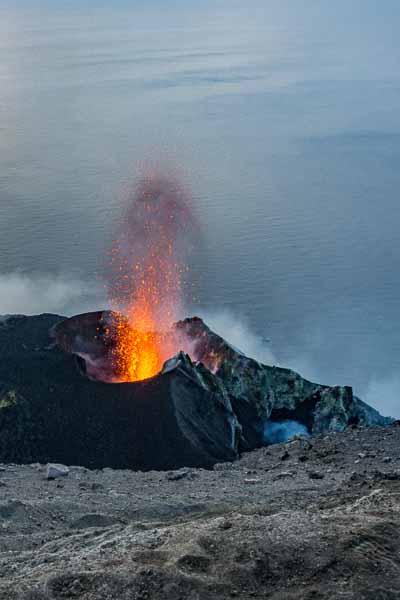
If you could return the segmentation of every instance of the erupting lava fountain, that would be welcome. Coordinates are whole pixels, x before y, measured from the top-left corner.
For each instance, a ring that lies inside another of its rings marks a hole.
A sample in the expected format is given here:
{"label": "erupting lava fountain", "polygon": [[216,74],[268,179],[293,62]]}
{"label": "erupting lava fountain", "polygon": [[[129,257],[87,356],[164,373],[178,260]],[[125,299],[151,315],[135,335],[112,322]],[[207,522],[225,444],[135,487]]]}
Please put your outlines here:
{"label": "erupting lava fountain", "polygon": [[117,239],[113,244],[111,255],[111,278],[108,286],[111,305],[115,315],[106,333],[113,338],[113,363],[119,381],[139,381],[156,375],[161,369],[165,361],[180,350],[170,333],[172,324],[181,317],[187,283],[188,268],[187,257],[196,227],[192,213],[190,195],[176,179],[152,172],[146,175],[138,183],[129,201],[125,216]]}

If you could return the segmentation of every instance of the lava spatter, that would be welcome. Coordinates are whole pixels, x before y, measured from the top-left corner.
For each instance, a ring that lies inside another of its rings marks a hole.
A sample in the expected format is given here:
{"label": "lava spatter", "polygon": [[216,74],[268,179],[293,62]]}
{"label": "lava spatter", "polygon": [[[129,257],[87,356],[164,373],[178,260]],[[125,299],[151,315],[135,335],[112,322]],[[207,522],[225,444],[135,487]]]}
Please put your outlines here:
{"label": "lava spatter", "polygon": [[112,274],[109,290],[112,308],[117,312],[109,333],[114,339],[113,362],[120,381],[138,381],[154,376],[161,370],[163,363],[181,348],[175,348],[172,338],[166,334],[171,326],[181,315],[188,272],[187,251],[193,237],[194,225],[190,195],[176,179],[151,172],[141,179],[128,203],[121,230],[111,252]]}

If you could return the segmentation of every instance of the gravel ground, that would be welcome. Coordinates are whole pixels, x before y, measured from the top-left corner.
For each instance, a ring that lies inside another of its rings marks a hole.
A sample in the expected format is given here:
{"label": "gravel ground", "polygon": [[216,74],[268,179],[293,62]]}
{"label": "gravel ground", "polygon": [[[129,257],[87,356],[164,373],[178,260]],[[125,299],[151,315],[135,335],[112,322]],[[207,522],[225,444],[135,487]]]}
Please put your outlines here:
{"label": "gravel ground", "polygon": [[400,428],[397,423],[388,428],[355,429],[308,439],[302,438],[245,454],[239,462],[216,465],[213,470],[187,469],[171,472],[139,472],[105,469],[95,472],[75,465],[63,479],[47,480],[45,465],[1,465],[0,470],[0,598],[24,600],[53,600],[66,598],[111,600],[222,600],[226,598],[315,599],[400,599]]}

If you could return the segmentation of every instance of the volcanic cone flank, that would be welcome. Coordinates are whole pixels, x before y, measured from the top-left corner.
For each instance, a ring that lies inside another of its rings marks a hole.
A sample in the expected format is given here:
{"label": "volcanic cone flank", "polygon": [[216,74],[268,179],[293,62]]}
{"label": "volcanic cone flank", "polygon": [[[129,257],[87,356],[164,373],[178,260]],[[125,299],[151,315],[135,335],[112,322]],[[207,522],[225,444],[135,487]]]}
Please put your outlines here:
{"label": "volcanic cone flank", "polygon": [[235,460],[241,451],[266,444],[265,427],[270,421],[293,420],[304,426],[309,434],[345,429],[348,424],[386,424],[390,421],[353,396],[351,388],[324,386],[307,381],[291,370],[263,365],[243,355],[214,333],[198,317],[176,323],[169,334],[180,343],[182,351],[168,361],[160,373],[147,380],[131,383],[111,383],[114,373],[109,361],[112,345],[105,331],[114,315],[105,311],[77,316],[67,320],[58,315],[16,316],[3,320],[0,326],[0,460],[16,462],[53,461],[96,467],[112,466],[145,470],[193,466],[209,467],[218,462]]}

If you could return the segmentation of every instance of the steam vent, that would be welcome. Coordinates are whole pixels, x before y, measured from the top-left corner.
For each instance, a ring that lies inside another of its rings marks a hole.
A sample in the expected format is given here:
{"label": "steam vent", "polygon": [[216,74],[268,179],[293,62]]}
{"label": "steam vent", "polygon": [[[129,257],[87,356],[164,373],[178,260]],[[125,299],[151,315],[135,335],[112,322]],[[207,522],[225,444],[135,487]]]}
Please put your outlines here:
{"label": "steam vent", "polygon": [[118,368],[113,361],[113,338],[109,334],[115,314],[105,311],[75,316],[69,319],[57,315],[13,316],[1,318],[0,326],[0,461],[22,463],[57,461],[95,468],[110,467],[142,470],[178,468],[182,466],[210,467],[217,462],[236,460],[241,452],[271,443],[274,424],[292,422],[304,433],[313,434],[344,429],[349,425],[386,425],[391,421],[354,396],[350,387],[331,387],[309,382],[291,370],[262,364],[242,354],[209,329],[201,319],[194,317],[176,323],[168,333],[172,346],[182,350],[166,361],[158,375],[142,381],[120,382]]}

